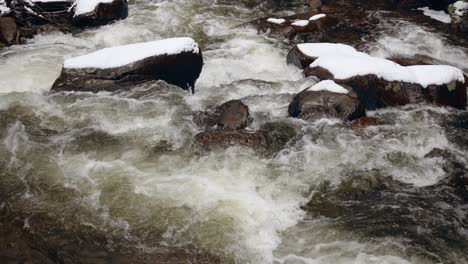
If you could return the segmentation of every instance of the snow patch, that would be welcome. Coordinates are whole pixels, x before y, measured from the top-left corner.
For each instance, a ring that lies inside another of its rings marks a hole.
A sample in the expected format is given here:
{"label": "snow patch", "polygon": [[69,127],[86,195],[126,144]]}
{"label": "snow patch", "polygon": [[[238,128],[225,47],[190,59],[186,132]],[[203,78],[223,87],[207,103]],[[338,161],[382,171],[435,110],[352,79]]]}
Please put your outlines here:
{"label": "snow patch", "polygon": [[346,45],[342,44],[328,43],[306,43],[302,44],[298,44],[297,46],[300,51],[305,55],[313,58],[317,58],[321,56],[331,55],[334,54],[338,55],[342,54],[344,55],[353,53],[358,51],[353,48],[353,47]]}
{"label": "snow patch", "polygon": [[293,26],[298,26],[303,27],[308,25],[309,23],[309,21],[307,20],[298,20],[292,23]]}
{"label": "snow patch", "polygon": [[455,9],[454,11],[456,15],[461,16],[465,15],[464,14],[468,9],[468,2],[462,1],[458,1],[454,3],[453,6]]}
{"label": "snow patch", "polygon": [[431,85],[442,85],[457,81],[464,83],[464,76],[462,71],[456,67],[445,65],[434,65],[402,66],[389,60],[381,58],[373,57],[365,53],[356,51],[354,48],[342,44],[320,43],[309,43],[298,45],[299,49],[307,56],[318,58],[309,67],[320,67],[326,69],[333,75],[335,79],[347,79],[357,76],[361,76],[373,74],[388,81],[394,81],[419,84],[424,87]]}
{"label": "snow patch", "polygon": [[439,21],[445,23],[451,23],[451,19],[452,20],[449,14],[444,11],[440,11],[432,10],[428,7],[424,7],[422,8],[418,8],[418,10],[423,11],[424,15],[425,15],[431,18]]}
{"label": "snow patch", "polygon": [[186,37],[180,38],[173,38],[149,42],[133,44],[103,49],[78,57],[65,60],[64,64],[64,68],[78,69],[81,68],[97,68],[102,69],[119,67],[153,56],[178,54],[184,52],[188,52],[199,53],[199,48],[197,43],[192,38]]}
{"label": "snow patch", "polygon": [[318,14],[316,15],[315,15],[309,18],[310,21],[312,21],[320,19],[327,16],[325,15],[327,14]]}
{"label": "snow patch", "polygon": [[281,18],[270,18],[266,20],[268,21],[266,22],[277,24],[284,24],[282,23],[286,22],[286,20]]}
{"label": "snow patch", "polygon": [[75,7],[75,12],[74,16],[85,14],[91,12],[93,12],[97,6],[98,5],[101,3],[111,3],[114,1],[112,0],[76,0],[72,6],[71,8]]}
{"label": "snow patch", "polygon": [[307,90],[312,91],[326,91],[334,93],[344,94],[348,94],[349,93],[347,89],[346,89],[340,85],[336,84],[334,81],[330,80],[324,80],[307,89]]}

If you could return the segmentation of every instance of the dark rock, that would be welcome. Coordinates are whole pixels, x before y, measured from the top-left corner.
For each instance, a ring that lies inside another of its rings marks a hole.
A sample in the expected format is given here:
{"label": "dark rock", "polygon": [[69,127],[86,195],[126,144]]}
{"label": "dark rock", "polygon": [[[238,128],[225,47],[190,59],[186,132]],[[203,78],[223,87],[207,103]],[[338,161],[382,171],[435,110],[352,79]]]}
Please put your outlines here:
{"label": "dark rock", "polygon": [[223,129],[232,129],[230,130],[245,129],[252,121],[250,115],[248,106],[243,103],[239,100],[232,100],[221,104],[221,105],[207,111],[202,111],[194,113],[194,121],[198,126],[203,127],[206,131],[214,128]]}
{"label": "dark rock", "polygon": [[5,45],[8,46],[19,44],[19,39],[20,35],[18,31],[17,25],[15,21],[12,17],[0,17],[0,43]]}
{"label": "dark rock", "polygon": [[304,69],[308,67],[311,63],[317,59],[317,58],[307,56],[299,49],[297,45],[295,45],[289,52],[287,56],[287,62],[288,64],[292,64],[301,69]]}
{"label": "dark rock", "polygon": [[39,2],[41,1],[36,1],[33,3],[42,10],[48,12],[66,12],[69,10],[73,3],[73,1],[69,1],[65,0],[63,1],[47,1]]}
{"label": "dark rock", "polygon": [[[349,8],[348,6],[344,7],[340,5],[324,5],[320,10],[314,9],[304,13],[283,17],[287,21],[281,24],[272,23],[267,21],[269,17],[262,18],[251,22],[257,28],[259,32],[266,33],[281,40],[287,40],[293,43],[314,42],[323,42],[344,43],[354,45],[362,45],[364,37],[369,35],[374,31],[377,21],[368,15],[364,9],[356,7]],[[313,16],[322,13],[326,14],[326,16],[317,20],[309,21],[308,26],[295,26],[291,24],[297,20],[308,20]]]}
{"label": "dark rock", "polygon": [[125,19],[128,15],[128,5],[127,0],[114,0],[109,3],[99,3],[92,12],[86,13],[84,14],[74,15],[72,19],[74,25],[81,27],[95,26],[104,25],[111,23],[115,21]]}
{"label": "dark rock", "polygon": [[294,127],[290,125],[278,122],[276,123],[268,123],[262,126],[259,130],[254,132],[243,130],[213,130],[200,133],[195,136],[194,143],[195,148],[204,151],[209,151],[227,148],[233,146],[241,146],[250,148],[263,155],[271,155],[279,151],[292,139],[297,135]]}
{"label": "dark rock", "polygon": [[[371,171],[353,172],[342,176],[342,182],[335,186],[326,183],[313,188],[314,194],[309,202],[303,209],[308,212],[308,218],[317,219],[324,217],[333,218],[333,227],[347,230],[356,235],[360,234],[375,239],[387,239],[394,238],[398,241],[402,241],[407,249],[412,248],[407,254],[423,256],[427,260],[431,262],[438,262],[442,260],[452,260],[453,254],[461,257],[460,262],[466,262],[465,253],[468,249],[468,240],[462,228],[468,224],[465,218],[459,216],[468,213],[465,207],[467,196],[466,190],[460,190],[444,184],[438,184],[433,186],[419,187],[399,182],[388,176],[382,175],[380,171],[372,170]],[[438,237],[435,242],[434,237]]]}
{"label": "dark rock", "polygon": [[365,110],[360,101],[356,93],[351,88],[347,87],[349,94],[343,94],[326,91],[310,91],[307,89],[301,92],[294,97],[288,109],[290,116],[305,120],[312,121],[325,117],[340,118],[346,120],[351,120],[365,116]]}
{"label": "dark rock", "polygon": [[321,0],[305,0],[305,1],[311,8],[316,9],[321,7],[322,5],[322,4]]}
{"label": "dark rock", "polygon": [[462,162],[457,158],[455,154],[450,151],[451,150],[445,149],[435,148],[425,155],[424,158],[437,158],[441,159],[442,163],[442,167],[444,171],[450,175],[449,177],[458,176],[460,171],[462,174],[466,174],[466,169]]}
{"label": "dark rock", "polygon": [[218,128],[233,130],[242,129],[246,128],[251,121],[249,114],[249,108],[239,100],[233,100],[222,104],[222,105],[217,108],[217,115],[219,118],[217,121]]}
{"label": "dark rock", "polygon": [[92,68],[74,69],[63,68],[60,75],[51,88],[51,92],[70,91],[94,92],[109,91],[127,90],[137,84],[155,80],[163,80],[169,83],[180,87],[185,90],[192,90],[194,93],[194,85],[202,70],[203,62],[201,51],[197,53],[191,52],[184,52],[172,55],[162,55],[149,57],[139,61],[120,67],[101,69]]}

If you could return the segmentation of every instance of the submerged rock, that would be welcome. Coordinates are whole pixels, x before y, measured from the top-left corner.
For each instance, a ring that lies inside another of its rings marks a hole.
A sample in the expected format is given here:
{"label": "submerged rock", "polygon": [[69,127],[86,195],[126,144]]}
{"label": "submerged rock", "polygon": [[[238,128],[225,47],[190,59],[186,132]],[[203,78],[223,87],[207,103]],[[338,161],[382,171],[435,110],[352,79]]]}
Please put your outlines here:
{"label": "submerged rock", "polygon": [[[419,103],[427,103],[465,109],[467,102],[466,78],[461,70],[451,66],[441,65],[421,65],[403,66],[389,60],[370,56],[346,45],[325,43],[298,44],[289,54],[288,61],[302,68],[311,62],[309,66],[304,69],[305,76],[314,76],[322,80],[333,80],[338,84],[350,86],[358,95],[366,109],[374,109],[389,106],[394,106]],[[407,59],[406,64],[411,65],[411,61]]]}
{"label": "submerged rock", "polygon": [[353,120],[352,124],[352,128],[355,133],[360,136],[364,135],[364,130],[368,127],[382,125],[386,123],[382,120],[378,118],[372,117],[363,117]]}
{"label": "submerged rock", "polygon": [[[348,230],[357,236],[361,235],[375,239],[395,239],[402,242],[404,247],[409,250],[411,254],[422,254],[428,262],[437,262],[450,256],[456,252],[462,256],[468,249],[468,239],[464,230],[468,224],[467,219],[462,216],[467,214],[466,206],[467,192],[442,183],[431,186],[419,187],[399,182],[377,170],[357,172],[350,172],[338,185],[324,184],[313,188],[314,194],[308,204],[304,208],[308,213],[308,218],[324,219],[322,217],[333,218],[333,227]],[[460,261],[465,262],[466,258]]]}
{"label": "submerged rock", "polygon": [[217,124],[219,128],[232,130],[245,129],[251,121],[249,114],[249,108],[239,100],[233,100],[222,104],[217,110],[218,119]]}
{"label": "submerged rock", "polygon": [[351,120],[365,116],[365,110],[359,100],[358,96],[351,88],[338,85],[332,81],[323,81],[301,92],[295,96],[288,109],[290,116],[300,118],[305,120],[312,121],[325,117],[330,118],[340,118],[346,120]]}
{"label": "submerged rock", "polygon": [[90,0],[79,0],[75,3],[74,10],[74,14],[72,20],[73,24],[80,27],[105,25],[113,22],[119,20],[125,19],[128,15],[128,5],[127,0],[96,1],[92,4],[88,2]]}
{"label": "submerged rock", "polygon": [[250,115],[248,106],[239,100],[232,100],[222,104],[211,110],[200,112],[195,113],[194,120],[199,126],[204,128],[208,130],[213,128],[235,130],[244,129],[251,123],[252,119]]}
{"label": "submerged rock", "polygon": [[79,57],[66,60],[60,75],[51,88],[51,92],[70,91],[89,91],[93,92],[125,90],[136,84],[156,80],[163,80],[169,83],[180,87],[185,90],[194,90],[195,83],[201,72],[203,64],[202,55],[197,43],[192,38],[173,38],[157,41],[134,44],[104,49]]}
{"label": "submerged rock", "polygon": [[7,46],[16,45],[14,44],[19,44],[19,40],[20,34],[18,30],[17,25],[15,21],[12,17],[0,17],[0,45],[3,44]]}
{"label": "submerged rock", "polygon": [[279,151],[291,140],[297,135],[294,127],[288,124],[277,122],[264,124],[258,131],[236,130],[230,130],[220,129],[207,131],[197,134],[194,139],[194,147],[199,150],[204,151],[211,151],[236,146],[248,147],[263,155],[271,155]]}

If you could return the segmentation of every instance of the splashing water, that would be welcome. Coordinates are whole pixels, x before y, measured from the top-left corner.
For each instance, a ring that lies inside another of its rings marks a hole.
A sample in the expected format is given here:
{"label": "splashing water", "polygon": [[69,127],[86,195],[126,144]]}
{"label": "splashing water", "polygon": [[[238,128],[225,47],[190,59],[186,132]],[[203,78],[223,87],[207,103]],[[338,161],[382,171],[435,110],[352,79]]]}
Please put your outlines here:
{"label": "splashing water", "polygon": [[[387,125],[369,128],[366,139],[356,135],[345,123],[324,119],[311,124],[287,118],[287,107],[293,95],[314,83],[315,79],[303,79],[299,70],[286,65],[287,46],[257,34],[253,28],[236,26],[267,14],[268,8],[253,1],[150,1],[136,0],[130,7],[130,16],[126,20],[75,35],[56,33],[36,36],[25,45],[4,49],[0,55],[0,198],[0,209],[6,204],[23,217],[26,226],[33,231],[45,220],[77,233],[104,233],[110,248],[137,248],[145,252],[158,252],[164,250],[192,249],[218,256],[226,263],[435,263],[431,257],[406,249],[410,243],[403,238],[390,236],[370,240],[364,233],[355,234],[336,219],[310,217],[302,207],[312,199],[315,187],[327,182],[336,187],[356,171],[377,170],[400,182],[420,187],[433,185],[445,176],[443,165],[424,155],[436,148],[452,150],[464,164],[468,164],[467,153],[451,142],[440,124],[445,116],[453,114],[454,110],[419,106],[382,110],[370,113],[385,120]],[[47,95],[47,91],[59,73],[64,59],[106,47],[177,36],[191,36],[199,42],[203,50],[205,65],[194,96],[180,90],[153,91],[144,85],[136,87],[131,91],[114,94],[66,93]],[[281,121],[295,125],[299,138],[273,157],[260,157],[252,150],[236,147],[199,155],[190,147],[193,136],[201,129],[193,122],[192,113],[231,99],[241,99],[250,107],[254,120],[252,130],[269,121]],[[374,45],[374,52],[433,52],[426,49],[435,43],[442,47],[446,44],[439,38],[429,40],[424,47],[397,43],[412,43],[412,35],[403,40],[392,37],[382,38]],[[467,68],[457,50],[445,50],[439,56]],[[464,257],[456,254],[448,262]],[[425,34],[409,28],[414,34]]]}

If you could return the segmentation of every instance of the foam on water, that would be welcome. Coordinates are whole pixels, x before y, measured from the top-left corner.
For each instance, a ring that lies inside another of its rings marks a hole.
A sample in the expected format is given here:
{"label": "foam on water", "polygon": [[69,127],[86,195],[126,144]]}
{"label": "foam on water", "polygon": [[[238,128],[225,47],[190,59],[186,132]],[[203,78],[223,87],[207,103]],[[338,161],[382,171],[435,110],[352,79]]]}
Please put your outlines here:
{"label": "foam on water", "polygon": [[424,27],[407,21],[396,20],[386,23],[383,19],[382,34],[371,47],[371,55],[375,56],[384,57],[401,56],[410,57],[419,54],[428,56],[436,59],[448,64],[461,68],[466,72],[468,68],[468,49],[464,47],[450,45],[440,33],[430,31]]}
{"label": "foam on water", "polygon": [[[287,107],[294,94],[316,83],[314,79],[303,79],[299,70],[285,64],[287,49],[248,28],[234,27],[260,15],[257,10],[209,1],[172,1],[136,1],[140,8],[132,6],[127,20],[72,36],[58,33],[37,36],[28,45],[11,47],[3,51],[0,61],[0,92],[25,91],[0,95],[0,115],[7,126],[1,131],[0,164],[8,163],[8,182],[18,179],[29,188],[24,193],[35,199],[18,201],[18,206],[29,204],[39,212],[56,213],[67,224],[89,226],[150,252],[167,247],[194,247],[226,258],[226,262],[245,263],[425,263],[421,260],[405,255],[401,241],[384,240],[368,241],[338,228],[326,219],[316,221],[305,219],[305,212],[300,208],[311,199],[310,187],[328,181],[336,185],[356,170],[377,169],[400,181],[420,186],[434,184],[444,175],[441,165],[423,156],[434,148],[454,149],[434,116],[448,114],[449,110],[421,106],[383,110],[371,113],[388,121],[388,125],[367,128],[367,138],[361,138],[338,120],[323,119],[311,124],[299,120],[287,119]],[[60,71],[63,59],[87,53],[105,47],[186,35],[192,37],[202,45],[205,65],[194,95],[179,91],[138,97],[139,90],[116,94],[69,93],[46,96],[40,94],[46,92]],[[300,135],[297,141],[272,158],[259,157],[251,150],[235,147],[202,155],[195,154],[190,147],[193,137],[198,130],[192,119],[192,111],[205,109],[232,99],[242,99],[249,107],[254,118],[253,129],[268,121],[286,120],[297,127]],[[389,51],[375,46],[375,53]],[[427,42],[422,50],[431,49]],[[459,56],[454,62],[462,63]],[[226,17],[226,10],[233,13]]]}

